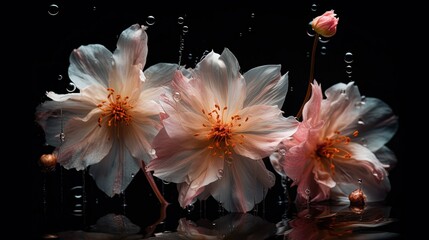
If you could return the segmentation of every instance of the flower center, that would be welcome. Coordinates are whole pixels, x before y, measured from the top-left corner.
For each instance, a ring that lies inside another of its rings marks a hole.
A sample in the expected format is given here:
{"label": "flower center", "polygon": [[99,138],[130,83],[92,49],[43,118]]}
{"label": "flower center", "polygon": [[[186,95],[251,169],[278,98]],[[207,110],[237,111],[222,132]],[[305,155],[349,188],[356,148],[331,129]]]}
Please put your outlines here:
{"label": "flower center", "polygon": [[[350,159],[352,155],[346,150],[341,145],[348,145],[351,140],[348,136],[341,135],[339,131],[336,131],[334,136],[329,138],[325,138],[322,143],[317,146],[316,155],[317,153],[317,160],[326,159],[329,161],[329,167],[331,172],[335,173],[335,166],[332,160],[336,158]],[[354,137],[358,136],[359,132],[357,130],[352,133]]]}
{"label": "flower center", "polygon": [[108,92],[107,100],[104,100],[96,106],[102,110],[102,112],[98,120],[98,126],[101,127],[102,125],[103,119],[107,119],[106,126],[118,126],[121,122],[128,126],[130,124],[132,117],[127,111],[131,109],[132,107],[128,101],[129,97],[127,96],[123,98],[119,93],[115,95],[115,91],[111,88],[107,88]]}
{"label": "flower center", "polygon": [[[203,123],[203,127],[210,128],[206,136],[210,143],[208,147],[210,149],[212,156],[217,156],[221,158],[230,158],[233,152],[233,148],[238,144],[243,144],[244,135],[240,134],[234,133],[234,129],[241,127],[243,123],[247,122],[249,118],[243,120],[240,115],[234,115],[229,118],[225,118],[227,107],[222,108],[216,103],[215,106],[210,112],[206,112],[203,108],[202,112],[207,118],[210,123],[209,125]],[[198,133],[194,136],[198,136],[201,134]]]}

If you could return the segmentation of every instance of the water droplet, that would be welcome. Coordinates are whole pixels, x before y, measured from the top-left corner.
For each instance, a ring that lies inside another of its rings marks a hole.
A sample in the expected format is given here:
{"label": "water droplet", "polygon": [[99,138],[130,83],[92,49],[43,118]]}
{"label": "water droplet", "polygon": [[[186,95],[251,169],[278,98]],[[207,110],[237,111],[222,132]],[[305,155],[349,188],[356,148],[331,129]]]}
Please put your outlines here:
{"label": "water droplet", "polygon": [[153,156],[157,155],[156,154],[156,150],[153,148],[149,150],[149,154]]}
{"label": "water droplet", "polygon": [[286,150],[284,149],[279,149],[279,153],[283,156],[287,155],[286,154]]}
{"label": "water droplet", "polygon": [[311,190],[307,188],[305,191],[305,194],[308,195],[309,195],[311,191],[309,191]]}
{"label": "water droplet", "polygon": [[61,142],[64,142],[65,140],[65,133],[63,132],[61,132],[59,137]]}
{"label": "water droplet", "polygon": [[74,92],[75,91],[77,87],[76,86],[72,81],[71,83],[70,81],[69,86],[73,87],[71,89],[67,88],[66,89],[67,92]]}
{"label": "water droplet", "polygon": [[224,173],[223,169],[219,169],[217,175],[218,179],[222,179]]}
{"label": "water droplet", "polygon": [[326,55],[326,46],[322,46],[320,50],[320,54],[322,55]]}
{"label": "water droplet", "polygon": [[349,63],[349,64],[353,62],[353,54],[351,52],[347,52],[344,57],[344,61],[347,63]]}
{"label": "water droplet", "polygon": [[243,35],[243,33],[241,31],[239,34],[239,37],[242,37]]}
{"label": "water droplet", "polygon": [[191,60],[193,56],[192,57],[192,53],[189,53],[188,55],[188,59]]}
{"label": "water droplet", "polygon": [[307,35],[311,37],[314,37],[315,36],[315,32],[311,25],[309,24],[308,23],[307,31]]}
{"label": "water droplet", "polygon": [[248,30],[248,32],[252,32],[252,27],[249,27]]}
{"label": "water droplet", "polygon": [[162,183],[166,185],[170,184],[170,182],[165,180],[162,180]]}
{"label": "water droplet", "polygon": [[322,37],[324,36],[319,36],[319,39],[318,39],[320,43],[325,43],[329,42],[330,38]]}
{"label": "water droplet", "polygon": [[293,91],[294,89],[292,85],[290,88],[290,91]]}
{"label": "water droplet", "polygon": [[63,76],[61,74],[57,76],[59,77],[56,79],[61,80],[63,79]]}
{"label": "water droplet", "polygon": [[175,92],[173,96],[173,99],[177,102],[181,101],[181,94],[179,92]]}
{"label": "water droplet", "polygon": [[361,138],[361,142],[364,147],[367,147],[367,140],[365,138]]}
{"label": "water droplet", "polygon": [[341,92],[341,94],[346,94],[346,89],[342,89]]}
{"label": "water droplet", "polygon": [[93,11],[96,11],[96,6],[93,6]]}
{"label": "water droplet", "polygon": [[184,23],[184,18],[180,16],[179,18],[178,16],[178,24],[181,25]]}
{"label": "water droplet", "polygon": [[352,66],[351,65],[347,65],[346,68],[346,70],[345,70],[347,74],[351,74],[352,72]]}
{"label": "water droplet", "polygon": [[134,178],[135,176],[134,172],[133,174],[132,172],[131,177]]}
{"label": "water droplet", "polygon": [[366,97],[367,96],[363,95],[362,94],[361,99],[362,104],[365,104],[366,102]]}
{"label": "water droplet", "polygon": [[189,31],[189,27],[185,25],[184,27],[183,25],[182,31],[183,33],[187,33]]}
{"label": "water droplet", "polygon": [[154,25],[155,23],[155,17],[153,16],[148,16],[146,20],[146,24],[150,26]]}
{"label": "water droplet", "polygon": [[317,9],[317,3],[316,5],[315,3],[311,5],[311,11],[315,12]]}
{"label": "water droplet", "polygon": [[359,119],[358,122],[359,125],[365,125],[364,121],[361,119]]}
{"label": "water droplet", "polygon": [[58,14],[59,12],[59,6],[55,4],[51,4],[50,6],[49,4],[48,10],[48,14],[52,16],[54,16]]}
{"label": "water droplet", "polygon": [[186,208],[188,212],[189,213],[193,211],[195,207],[194,206],[193,204],[190,204],[186,206]]}
{"label": "water droplet", "polygon": [[251,13],[251,18],[255,18],[255,13]]}
{"label": "water droplet", "polygon": [[358,179],[358,183],[361,184],[362,184],[362,179]]}

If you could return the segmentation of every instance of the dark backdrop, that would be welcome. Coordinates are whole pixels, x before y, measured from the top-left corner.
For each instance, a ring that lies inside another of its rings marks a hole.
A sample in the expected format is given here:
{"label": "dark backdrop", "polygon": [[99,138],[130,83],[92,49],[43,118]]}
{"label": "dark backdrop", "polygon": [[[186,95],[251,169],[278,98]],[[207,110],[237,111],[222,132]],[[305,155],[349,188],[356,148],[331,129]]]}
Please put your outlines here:
{"label": "dark backdrop", "polygon": [[[403,195],[401,179],[403,160],[400,156],[399,139],[401,128],[398,88],[398,52],[394,33],[395,27],[388,20],[396,14],[392,3],[376,6],[360,1],[284,1],[280,2],[262,1],[256,3],[219,1],[195,3],[156,1],[116,1],[109,3],[102,1],[80,1],[48,0],[35,5],[26,27],[35,31],[26,37],[31,39],[28,48],[31,63],[27,66],[30,72],[31,92],[30,117],[32,121],[31,142],[31,157],[25,161],[30,170],[29,181],[26,185],[26,195],[30,200],[30,223],[32,231],[38,234],[51,229],[80,228],[83,224],[80,218],[63,217],[63,211],[73,211],[70,206],[74,204],[68,197],[75,194],[71,188],[85,183],[88,199],[93,205],[96,200],[107,208],[119,208],[124,199],[120,197],[106,199],[89,176],[84,176],[79,172],[61,170],[58,166],[53,173],[43,174],[37,162],[41,154],[51,152],[52,148],[44,145],[44,134],[34,121],[34,108],[46,99],[45,91],[63,93],[72,88],[67,73],[70,52],[81,45],[96,43],[104,45],[112,51],[116,48],[117,36],[126,28],[135,23],[147,25],[152,15],[155,19],[147,30],[149,50],[146,67],[159,62],[179,62],[180,36],[184,37],[180,63],[193,68],[204,52],[213,50],[219,53],[226,47],[235,54],[243,72],[260,65],[269,64],[281,64],[283,73],[289,72],[289,90],[283,109],[287,116],[296,114],[304,97],[308,82],[310,55],[313,38],[307,34],[309,21],[327,10],[334,9],[339,18],[338,33],[326,43],[319,43],[316,56],[315,77],[324,89],[338,82],[356,81],[362,95],[379,98],[386,102],[400,118],[399,131],[387,145],[398,155],[398,165],[389,173],[393,189],[385,202],[393,206],[392,215],[400,219]],[[126,215],[139,224],[148,225],[158,214],[149,206],[157,202],[141,173],[134,180],[126,191],[126,202],[132,210]],[[176,202],[176,191],[174,187],[165,185],[164,189],[167,200]],[[268,193],[267,202],[277,198],[282,190],[279,183]],[[90,223],[104,214],[103,210],[93,210],[85,221]],[[344,59],[347,52],[353,53],[352,63],[348,64]],[[48,200],[48,210],[43,212],[43,197]],[[181,210],[175,206],[170,215],[180,215]],[[177,23],[179,16],[184,18],[184,24]],[[60,205],[60,192],[66,200]],[[183,26],[188,26],[188,32],[183,35]],[[149,215],[142,219],[140,215]]]}

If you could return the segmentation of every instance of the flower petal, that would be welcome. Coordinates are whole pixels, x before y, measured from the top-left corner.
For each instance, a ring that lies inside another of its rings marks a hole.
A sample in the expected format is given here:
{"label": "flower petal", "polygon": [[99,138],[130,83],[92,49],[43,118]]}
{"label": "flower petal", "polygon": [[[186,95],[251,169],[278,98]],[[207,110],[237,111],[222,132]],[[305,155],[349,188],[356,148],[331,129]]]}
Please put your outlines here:
{"label": "flower petal", "polygon": [[115,83],[119,80],[118,84],[122,83],[123,86],[125,86],[129,77],[130,66],[139,66],[139,69],[142,70],[146,63],[146,59],[148,51],[147,44],[147,35],[145,29],[147,28],[138,24],[133,24],[122,32],[119,38],[117,43],[117,47],[113,55],[115,62],[115,72],[117,75]]}
{"label": "flower petal", "polygon": [[311,84],[312,90],[312,94],[310,98],[303,108],[303,120],[304,118],[309,125],[314,126],[319,122],[320,117],[320,113],[321,105],[323,98],[321,86],[315,81]]}
{"label": "flower petal", "polygon": [[277,105],[277,107],[281,108],[285,100],[288,89],[288,74],[282,75],[280,74],[281,65],[266,65],[254,68],[244,73],[244,77],[246,81],[247,89],[247,97],[244,106],[257,105]]}
{"label": "flower petal", "polygon": [[268,191],[275,183],[275,177],[273,173],[267,170],[263,161],[261,160],[255,160],[235,155],[232,164],[225,164],[223,171],[223,177],[219,180],[214,182],[206,187],[206,191],[209,191],[218,202],[221,202],[223,207],[230,212],[245,212],[250,211],[253,207],[264,199]]}
{"label": "flower petal", "polygon": [[70,63],[68,70],[68,74],[71,80],[76,86],[79,90],[91,85],[97,84],[107,88],[108,84],[109,76],[112,66],[113,57],[111,52],[103,46],[98,44],[91,44],[93,45],[81,46],[72,52],[69,59]]}
{"label": "flower petal", "polygon": [[145,89],[150,88],[154,88],[166,86],[172,81],[175,71],[180,67],[176,64],[163,63],[159,63],[151,66],[144,71],[144,74],[146,78],[144,86],[145,86]]}
{"label": "flower petal", "polygon": [[107,156],[106,156],[97,164],[90,166],[89,171],[90,174],[94,179],[99,189],[100,189],[110,197],[114,196],[116,194],[121,194],[128,186],[133,179],[133,177],[140,169],[141,164],[138,160],[134,159],[121,143],[116,143]]}
{"label": "flower petal", "polygon": [[234,142],[241,143],[236,145],[235,149],[236,153],[253,159],[257,159],[267,157],[276,150],[278,145],[283,138],[290,136],[295,132],[298,126],[298,123],[295,118],[291,117],[285,118],[279,108],[275,106],[259,105],[255,105],[244,109],[238,114],[241,116],[248,119],[238,130]]}

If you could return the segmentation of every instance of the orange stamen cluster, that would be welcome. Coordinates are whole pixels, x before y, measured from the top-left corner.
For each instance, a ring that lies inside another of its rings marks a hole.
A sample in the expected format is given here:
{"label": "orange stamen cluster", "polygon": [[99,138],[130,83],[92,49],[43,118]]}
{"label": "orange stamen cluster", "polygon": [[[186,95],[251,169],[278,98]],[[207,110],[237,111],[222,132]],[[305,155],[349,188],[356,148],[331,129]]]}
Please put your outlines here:
{"label": "orange stamen cluster", "polygon": [[[334,136],[329,138],[328,137],[323,140],[323,143],[319,144],[316,151],[318,160],[327,159],[329,162],[329,167],[331,172],[335,173],[335,166],[332,160],[335,158],[339,158],[350,159],[353,155],[340,146],[349,144],[351,140],[349,136],[340,135],[340,131],[336,131]],[[357,130],[352,133],[354,137],[358,136],[359,132]]]}
{"label": "orange stamen cluster", "polygon": [[102,110],[102,112],[98,120],[98,126],[100,127],[102,126],[103,118],[107,118],[107,126],[118,126],[122,121],[125,125],[129,125],[131,121],[131,115],[126,112],[132,108],[132,106],[128,101],[129,97],[127,96],[123,98],[120,94],[114,94],[115,90],[111,88],[107,88],[108,92],[107,100],[108,101],[104,100],[96,106]]}
{"label": "orange stamen cluster", "polygon": [[[248,117],[243,120],[241,116],[237,114],[225,119],[225,111],[227,110],[227,106],[222,108],[216,103],[214,109],[207,113],[203,108],[202,113],[206,116],[208,120],[211,124],[203,124],[203,128],[210,128],[206,136],[210,143],[208,147],[210,149],[212,156],[217,156],[221,158],[225,157],[230,158],[233,153],[233,148],[238,144],[243,144],[244,135],[240,134],[239,137],[240,138],[234,137],[234,131],[244,123],[248,121]],[[194,135],[196,136],[201,135],[198,133]]]}

